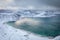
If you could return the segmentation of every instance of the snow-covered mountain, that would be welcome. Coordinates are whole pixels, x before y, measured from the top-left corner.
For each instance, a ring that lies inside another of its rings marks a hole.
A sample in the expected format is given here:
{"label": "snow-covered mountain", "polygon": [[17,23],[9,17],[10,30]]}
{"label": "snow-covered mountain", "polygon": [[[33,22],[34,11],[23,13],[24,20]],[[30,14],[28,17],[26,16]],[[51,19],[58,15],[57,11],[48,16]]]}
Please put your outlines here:
{"label": "snow-covered mountain", "polygon": [[51,10],[46,11],[48,10],[0,10],[0,15],[6,15],[4,14],[9,15],[15,15],[23,17],[49,17],[56,16],[56,14],[60,14],[60,11],[56,10],[57,11]]}
{"label": "snow-covered mountain", "polygon": [[[24,39],[29,40],[27,39],[32,40],[38,40],[36,39],[41,40],[59,40],[60,36],[59,38],[59,34],[58,37],[54,38],[55,39],[50,39],[46,37],[43,37],[37,36],[34,34],[35,35],[27,33],[21,30],[18,30],[12,27],[2,23],[5,23],[3,22],[10,21],[15,21],[21,18],[22,17],[35,17],[48,18],[46,17],[54,19],[53,18],[53,17],[59,19],[60,15],[60,11],[48,10],[49,11],[45,10],[0,10],[0,40],[26,40]],[[52,21],[54,21],[53,19]],[[57,19],[57,21],[58,21],[58,20]],[[24,35],[25,35],[25,36],[24,37]],[[27,36],[27,37],[26,38],[26,36]],[[32,39],[32,37],[33,37],[33,38]]]}
{"label": "snow-covered mountain", "polygon": [[[49,18],[49,17],[54,17],[54,16],[57,16],[58,17],[58,15],[60,15],[60,11],[56,10],[55,11],[54,10],[7,10],[7,9],[2,9],[0,10],[0,20],[5,20],[5,21],[8,21],[8,20],[13,21],[15,20],[15,21],[21,18],[21,17],[41,17],[41,18],[45,18],[48,17]],[[6,18],[8,18],[6,19]],[[7,19],[9,19],[7,20]]]}

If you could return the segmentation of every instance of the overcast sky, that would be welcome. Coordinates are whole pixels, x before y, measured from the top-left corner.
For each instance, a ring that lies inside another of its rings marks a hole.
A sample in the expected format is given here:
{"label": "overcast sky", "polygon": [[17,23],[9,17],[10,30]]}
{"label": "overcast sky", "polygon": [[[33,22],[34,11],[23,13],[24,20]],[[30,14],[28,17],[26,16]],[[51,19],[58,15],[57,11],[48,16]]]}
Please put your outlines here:
{"label": "overcast sky", "polygon": [[12,8],[16,9],[18,8],[22,8],[35,9],[59,9],[60,7],[60,0],[0,0],[0,8]]}

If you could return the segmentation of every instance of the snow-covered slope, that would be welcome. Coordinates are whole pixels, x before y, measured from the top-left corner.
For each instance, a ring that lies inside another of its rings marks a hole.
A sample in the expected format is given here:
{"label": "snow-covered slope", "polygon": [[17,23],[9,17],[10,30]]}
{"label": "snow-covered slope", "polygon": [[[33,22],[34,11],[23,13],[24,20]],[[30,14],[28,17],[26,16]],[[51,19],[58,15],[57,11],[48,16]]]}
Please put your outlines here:
{"label": "snow-covered slope", "polygon": [[30,33],[25,31],[14,28],[11,26],[4,24],[4,22],[9,21],[15,21],[21,18],[22,17],[41,17],[45,18],[46,17],[50,17],[57,16],[59,14],[60,16],[60,11],[49,11],[35,10],[13,10],[11,11],[10,9],[8,13],[7,10],[3,12],[3,9],[1,13],[0,11],[0,40],[60,40],[60,37],[58,37],[51,39],[51,37],[47,38],[49,37],[43,37],[33,34]]}

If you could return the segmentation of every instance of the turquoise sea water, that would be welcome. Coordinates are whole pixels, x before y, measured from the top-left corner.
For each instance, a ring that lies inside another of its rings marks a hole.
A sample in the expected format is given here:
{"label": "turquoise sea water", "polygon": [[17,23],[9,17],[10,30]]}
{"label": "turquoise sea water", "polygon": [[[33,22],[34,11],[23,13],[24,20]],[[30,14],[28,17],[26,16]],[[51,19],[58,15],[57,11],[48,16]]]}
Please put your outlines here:
{"label": "turquoise sea water", "polygon": [[38,17],[30,17],[30,18],[35,20],[40,22],[39,23],[39,24],[34,26],[26,24],[27,23],[20,24],[22,25],[17,26],[13,23],[15,23],[15,21],[11,21],[7,22],[7,24],[16,28],[20,29],[31,32],[32,33],[33,33],[46,36],[50,36],[54,37],[60,35],[60,16],[59,18],[60,15],[52,17],[44,17],[46,18]]}

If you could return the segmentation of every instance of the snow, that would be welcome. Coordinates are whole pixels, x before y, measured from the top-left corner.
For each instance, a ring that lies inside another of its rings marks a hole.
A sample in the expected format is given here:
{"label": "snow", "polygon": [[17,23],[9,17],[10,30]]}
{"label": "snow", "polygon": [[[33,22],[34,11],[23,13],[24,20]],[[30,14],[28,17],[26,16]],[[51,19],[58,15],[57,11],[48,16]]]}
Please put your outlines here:
{"label": "snow", "polygon": [[[57,13],[57,12],[52,12],[54,13],[50,12],[52,13],[48,13],[44,11],[43,10],[40,14],[40,10],[39,12],[35,10],[36,11],[31,10],[33,11],[27,10],[26,11],[24,10],[21,11],[17,10],[11,13],[0,13],[0,40],[60,40],[60,36],[56,37],[57,38],[52,38],[44,37],[34,34],[30,33],[26,31],[14,28],[13,27],[6,24],[5,23],[5,22],[10,21],[15,21],[19,19],[21,17],[51,17],[51,15],[54,15],[54,17]],[[60,14],[60,12],[58,12],[58,14]],[[45,16],[45,14],[46,14],[46,15]]]}

